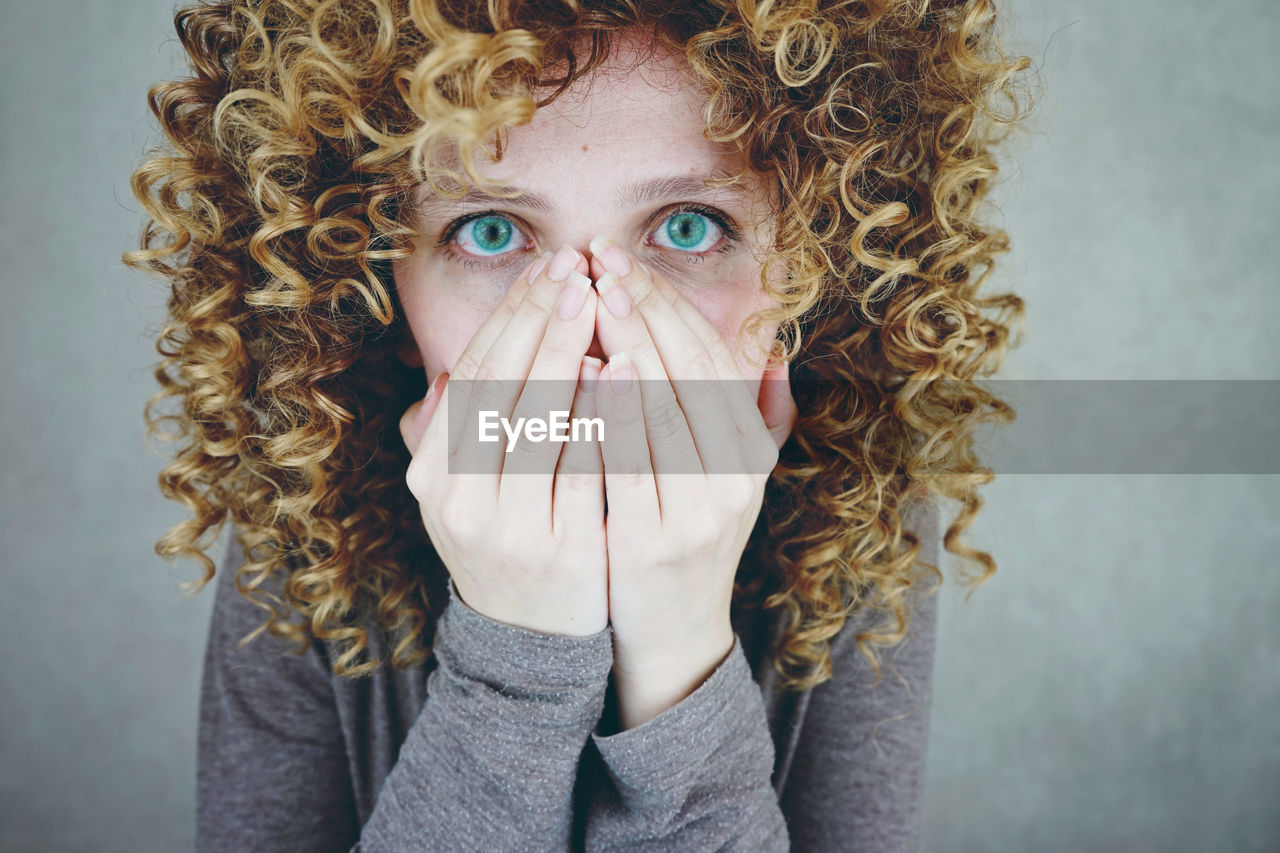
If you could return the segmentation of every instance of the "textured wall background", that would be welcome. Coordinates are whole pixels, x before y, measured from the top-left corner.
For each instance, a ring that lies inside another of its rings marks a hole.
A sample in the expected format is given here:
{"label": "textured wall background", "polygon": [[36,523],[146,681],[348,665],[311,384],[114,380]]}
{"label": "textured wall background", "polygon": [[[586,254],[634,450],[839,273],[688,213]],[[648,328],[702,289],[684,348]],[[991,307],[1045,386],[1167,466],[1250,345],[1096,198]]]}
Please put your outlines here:
{"label": "textured wall background", "polygon": [[[178,72],[170,2],[36,4],[4,0],[0,44],[4,227],[0,231],[6,309],[1,316],[4,579],[0,636],[7,661],[1,675],[0,845],[3,849],[173,851],[192,844],[196,699],[212,589],[183,602],[173,588],[191,572],[155,558],[152,543],[184,514],[158,496],[153,479],[163,462],[140,438],[164,293],[118,263],[142,225],[127,177],[157,133],[144,104],[147,85]],[[967,540],[997,556],[999,574],[967,602],[956,589],[944,588],[927,796],[927,850],[1272,850],[1280,848],[1280,669],[1279,478],[1256,476],[1061,475],[1000,476]],[[1017,2],[1005,3],[1014,51],[1032,56],[1044,87],[1037,134],[1020,139],[997,199],[1014,247],[991,284],[1019,291],[1028,301],[1027,340],[1010,358],[1008,377],[1033,379],[1276,379],[1279,362],[1276,333],[1280,167],[1277,160],[1280,6],[1266,2]]]}

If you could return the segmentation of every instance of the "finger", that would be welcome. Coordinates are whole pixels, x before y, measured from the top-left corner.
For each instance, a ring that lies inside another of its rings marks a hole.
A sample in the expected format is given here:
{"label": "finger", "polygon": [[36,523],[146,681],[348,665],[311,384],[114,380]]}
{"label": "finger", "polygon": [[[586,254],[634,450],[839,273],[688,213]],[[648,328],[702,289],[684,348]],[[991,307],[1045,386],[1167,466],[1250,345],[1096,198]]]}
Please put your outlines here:
{"label": "finger", "polygon": [[766,426],[778,450],[784,445],[792,430],[797,419],[798,409],[791,391],[789,379],[789,362],[781,362],[770,367],[762,377],[758,401],[759,408]]}
{"label": "finger", "polygon": [[[493,426],[505,418],[509,421],[543,338],[560,295],[581,255],[568,246],[563,246],[530,283],[509,319],[485,354],[470,382],[466,383],[469,401],[453,437],[452,451],[456,470],[495,475],[501,472],[508,441],[503,429],[498,429],[498,440],[481,442],[476,439],[482,420]],[[459,381],[455,372],[453,382]]]}
{"label": "finger", "polygon": [[628,519],[628,524],[657,525],[661,522],[661,511],[646,438],[643,406],[635,369],[627,353],[616,353],[603,368],[596,386],[597,412],[604,424],[604,439],[601,447],[608,512]]}
{"label": "finger", "polygon": [[[633,343],[635,350],[623,350],[628,359],[629,369],[637,374],[637,392],[643,420],[644,436],[660,493],[666,477],[705,473],[691,432],[688,419],[662,364],[662,360],[637,311],[631,312],[639,334],[619,334],[614,325],[620,322],[613,318],[601,300],[597,307],[597,327],[602,341],[607,338],[614,342],[625,340]],[[605,352],[616,353],[614,347],[607,347]]]}
{"label": "finger", "polygon": [[546,251],[524,269],[482,325],[474,334],[449,371],[459,382],[473,379],[486,353],[511,318],[517,305],[523,300],[528,286],[545,268],[554,255]]}
{"label": "finger", "polygon": [[[638,306],[619,282],[619,278],[632,279],[647,275],[629,260],[616,244],[609,240],[606,252],[599,237],[593,243],[593,257],[600,257],[607,268],[621,269],[618,258],[625,265],[626,273],[607,271],[595,284],[602,297],[597,308],[596,326],[602,346],[607,354],[626,352],[639,378],[646,436],[649,445],[653,468],[660,478],[667,474],[703,473],[704,469],[686,415],[671,385],[667,369],[647,326],[642,305]],[[638,292],[636,299],[665,301],[655,290]]]}
{"label": "finger", "polygon": [[[743,434],[732,416],[721,375],[702,341],[677,312],[672,302],[661,296],[648,269],[631,261],[624,251],[602,234],[592,241],[593,256],[603,256],[615,269],[601,277],[597,286],[610,295],[613,288],[621,287],[624,292],[614,302],[619,305],[624,297],[637,308],[682,410],[700,462],[700,469],[706,472],[740,472],[740,453],[731,437]],[[686,469],[666,469],[655,463],[658,474],[682,472]],[[628,265],[632,267],[629,274],[616,275]],[[607,305],[612,296],[604,296]]]}
{"label": "finger", "polygon": [[676,312],[701,342],[712,359],[720,379],[742,378],[741,371],[731,350],[713,324],[661,274],[654,272],[647,264],[639,263],[640,267],[647,272],[651,283],[671,304]]}
{"label": "finger", "polygon": [[450,375],[446,372],[440,372],[432,382],[424,398],[411,404],[401,418],[399,424],[401,435],[412,455],[420,443],[427,425],[438,406],[445,385]]}
{"label": "finger", "polygon": [[[407,485],[421,503],[439,505],[440,500],[450,482],[449,473],[449,414],[452,385],[448,380],[448,374],[441,373],[437,377],[425,400],[434,395],[438,398],[415,444],[411,446],[411,457],[406,476]],[[402,435],[409,439],[416,427],[413,423],[413,416],[421,417],[427,403],[425,402],[416,410],[411,407],[401,421]]]}
{"label": "finger", "polygon": [[575,270],[561,289],[555,309],[548,323],[511,417],[514,424],[542,421],[549,426],[539,441],[532,441],[527,432],[515,446],[505,452],[501,470],[499,504],[530,512],[547,513],[549,525],[556,466],[571,427],[571,412],[583,359],[594,335],[595,294],[588,278]]}
{"label": "finger", "polygon": [[647,270],[655,287],[666,296],[680,316],[703,343],[717,370],[732,418],[744,435],[757,436],[765,430],[758,404],[758,389],[753,390],[742,374],[735,357],[715,326],[703,316],[699,310],[662,276],[654,272],[644,264],[639,265]]}
{"label": "finger", "polygon": [[[526,266],[481,326],[473,335],[450,369],[450,374],[455,380],[453,396],[454,427],[459,427],[465,414],[471,410],[470,401],[473,381],[485,355],[512,317],[516,308],[524,299],[530,282],[546,267],[552,257],[552,253],[546,252]],[[450,438],[446,452],[454,470],[466,473],[468,461],[458,466],[457,451],[460,436],[457,428],[447,432]]]}
{"label": "finger", "polygon": [[553,485],[552,503],[553,533],[567,524],[597,523],[603,521],[605,490],[600,440],[603,430],[603,421],[597,418],[596,390],[602,367],[600,359],[583,355],[579,379],[571,416],[573,424],[582,426],[581,434],[575,431],[561,453]]}

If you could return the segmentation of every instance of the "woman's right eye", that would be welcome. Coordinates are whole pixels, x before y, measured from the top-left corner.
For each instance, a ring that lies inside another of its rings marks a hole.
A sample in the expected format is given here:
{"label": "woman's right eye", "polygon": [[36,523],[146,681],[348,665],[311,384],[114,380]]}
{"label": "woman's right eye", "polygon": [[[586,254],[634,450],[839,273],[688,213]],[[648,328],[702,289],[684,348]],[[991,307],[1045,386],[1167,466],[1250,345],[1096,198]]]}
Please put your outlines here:
{"label": "woman's right eye", "polygon": [[529,241],[516,225],[507,217],[495,214],[483,214],[462,222],[453,232],[452,237],[459,249],[468,254],[481,257],[492,257],[526,248]]}

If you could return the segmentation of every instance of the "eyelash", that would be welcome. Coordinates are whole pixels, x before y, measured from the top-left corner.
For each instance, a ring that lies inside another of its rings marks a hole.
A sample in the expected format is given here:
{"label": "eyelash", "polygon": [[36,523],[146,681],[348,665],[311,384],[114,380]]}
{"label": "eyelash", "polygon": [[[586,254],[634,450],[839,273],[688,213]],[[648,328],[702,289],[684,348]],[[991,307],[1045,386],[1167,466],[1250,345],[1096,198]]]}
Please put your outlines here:
{"label": "eyelash", "polygon": [[[443,249],[447,259],[475,269],[488,269],[496,264],[491,261],[460,253],[453,246],[453,238],[461,228],[473,221],[489,216],[496,216],[511,220],[509,216],[498,211],[490,209],[465,215],[454,220],[447,225],[436,247]],[[516,253],[505,253],[509,255]]]}
{"label": "eyelash", "polygon": [[679,213],[696,213],[704,216],[714,222],[721,230],[724,240],[724,245],[717,249],[702,253],[676,252],[685,263],[699,263],[705,261],[711,254],[724,254],[732,251],[738,240],[740,232],[737,226],[733,225],[724,214],[713,208],[693,203],[677,206],[659,215],[658,225]]}
{"label": "eyelash", "polygon": [[[705,216],[720,228],[724,239],[724,245],[717,249],[702,253],[676,252],[685,263],[701,263],[711,255],[728,253],[735,247],[740,235],[740,229],[718,210],[700,204],[690,203],[676,206],[661,213],[658,224],[680,213],[695,213]],[[447,259],[475,269],[488,269],[495,265],[480,258],[460,253],[453,246],[453,239],[459,230],[470,222],[488,216],[497,216],[511,220],[508,215],[496,210],[491,209],[464,215],[448,223],[436,247],[442,248]],[[645,245],[654,245],[647,241]]]}

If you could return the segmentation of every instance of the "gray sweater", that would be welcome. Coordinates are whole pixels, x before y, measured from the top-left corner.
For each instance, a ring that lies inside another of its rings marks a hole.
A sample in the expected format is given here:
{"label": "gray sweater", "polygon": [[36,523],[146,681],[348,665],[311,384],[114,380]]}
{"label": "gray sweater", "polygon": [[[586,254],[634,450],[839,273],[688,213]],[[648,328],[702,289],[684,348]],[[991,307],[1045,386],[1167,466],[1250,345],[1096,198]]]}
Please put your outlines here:
{"label": "gray sweater", "polygon": [[[454,588],[436,626],[433,655],[420,668],[393,670],[384,635],[370,631],[370,651],[385,663],[372,678],[349,679],[333,676],[329,644],[315,641],[303,657],[285,655],[289,646],[265,633],[239,651],[236,642],[259,625],[266,614],[234,590],[234,575],[244,558],[235,538],[219,568],[201,690],[197,782],[197,850],[202,851],[485,851],[857,851],[918,850],[935,638],[936,596],[918,603],[906,640],[881,655],[883,677],[878,685],[852,634],[887,616],[856,614],[832,641],[833,679],[806,693],[781,692],[767,654],[777,634],[771,614],[734,612],[735,647],[708,679],[680,703],[635,728],[604,736],[599,723],[611,699],[612,628],[584,637],[541,634],[491,620],[462,603]],[[937,505],[929,502],[905,522],[922,540],[920,557],[938,566],[941,534]]]}

